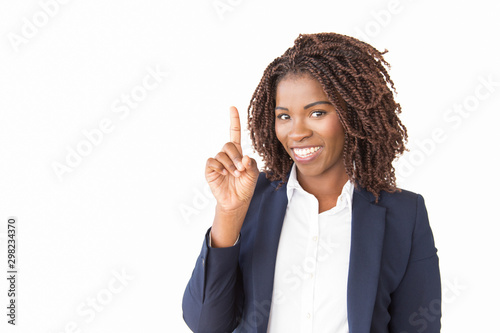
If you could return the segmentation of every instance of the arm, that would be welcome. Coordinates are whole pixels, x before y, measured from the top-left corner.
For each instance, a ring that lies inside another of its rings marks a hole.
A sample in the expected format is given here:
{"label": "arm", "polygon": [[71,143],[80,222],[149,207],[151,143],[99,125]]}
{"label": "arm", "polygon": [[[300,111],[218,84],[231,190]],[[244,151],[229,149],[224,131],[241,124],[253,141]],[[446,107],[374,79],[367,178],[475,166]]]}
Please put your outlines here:
{"label": "arm", "polygon": [[241,146],[241,130],[239,116],[237,109],[231,106],[230,115],[231,122],[230,131],[231,141],[225,144],[222,150],[213,158],[208,158],[205,170],[205,177],[217,202],[214,221],[211,229],[207,233],[202,249],[191,278],[184,293],[183,302],[183,317],[188,326],[195,332],[230,332],[237,326],[241,316],[243,304],[243,292],[241,271],[238,264],[240,248],[240,244],[237,240],[254,192],[259,174],[256,161],[247,156],[243,156]]}
{"label": "arm", "polygon": [[240,242],[233,246],[224,248],[213,248],[209,246],[210,229],[207,234],[191,278],[186,288],[182,302],[184,320],[193,332],[232,332],[238,324],[238,320],[241,316],[243,303],[243,293],[241,275],[238,264]]}
{"label": "arm", "polygon": [[428,218],[423,197],[418,194],[415,224],[412,237],[412,245],[409,260],[405,274],[397,289],[391,295],[391,304],[389,308],[391,319],[389,326],[390,332],[399,333],[408,333],[412,332],[423,333],[435,333],[440,332],[441,306],[441,287],[438,256]]}

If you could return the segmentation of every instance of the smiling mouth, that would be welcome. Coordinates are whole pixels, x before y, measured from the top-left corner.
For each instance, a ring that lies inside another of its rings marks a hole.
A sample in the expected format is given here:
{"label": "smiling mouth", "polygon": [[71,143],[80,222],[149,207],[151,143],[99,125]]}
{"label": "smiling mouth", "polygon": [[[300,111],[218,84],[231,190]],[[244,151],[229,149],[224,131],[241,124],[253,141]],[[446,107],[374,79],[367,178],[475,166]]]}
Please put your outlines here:
{"label": "smiling mouth", "polygon": [[322,148],[321,146],[316,146],[318,147],[300,148],[292,148],[292,150],[297,160],[310,160],[314,158]]}

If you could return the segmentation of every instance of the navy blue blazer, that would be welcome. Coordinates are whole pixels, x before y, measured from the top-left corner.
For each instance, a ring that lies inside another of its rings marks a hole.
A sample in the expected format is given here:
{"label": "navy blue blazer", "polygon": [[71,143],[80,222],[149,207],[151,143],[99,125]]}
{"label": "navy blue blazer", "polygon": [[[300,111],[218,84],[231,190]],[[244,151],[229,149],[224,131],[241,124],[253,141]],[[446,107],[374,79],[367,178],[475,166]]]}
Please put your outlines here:
{"label": "navy blue blazer", "polygon": [[[437,253],[424,202],[422,195],[406,191],[392,193],[382,192],[376,204],[374,195],[361,188],[355,188],[353,195],[350,258],[348,276],[347,301],[348,324],[350,333],[406,333],[415,332],[433,333],[440,332],[441,306],[441,287]],[[288,201],[285,184],[276,190],[279,181],[269,182],[261,172],[237,245],[226,248],[212,248],[208,246],[208,231],[205,237],[201,251],[183,297],[183,317],[188,326],[196,333],[243,332],[266,333],[272,296],[276,256],[282,226]]]}

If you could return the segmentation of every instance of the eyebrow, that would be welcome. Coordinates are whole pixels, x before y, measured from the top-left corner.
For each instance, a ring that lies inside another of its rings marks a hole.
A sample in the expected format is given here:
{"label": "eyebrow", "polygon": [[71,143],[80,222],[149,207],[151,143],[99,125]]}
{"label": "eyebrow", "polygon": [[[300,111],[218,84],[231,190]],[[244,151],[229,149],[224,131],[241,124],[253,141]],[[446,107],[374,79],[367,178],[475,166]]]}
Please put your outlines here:
{"label": "eyebrow", "polygon": [[[313,106],[321,104],[327,104],[331,105],[333,104],[328,101],[318,101],[309,104],[305,106],[304,105],[304,110],[305,110]],[[289,111],[288,108],[283,107],[279,106],[278,106],[274,109],[277,110],[282,110]]]}

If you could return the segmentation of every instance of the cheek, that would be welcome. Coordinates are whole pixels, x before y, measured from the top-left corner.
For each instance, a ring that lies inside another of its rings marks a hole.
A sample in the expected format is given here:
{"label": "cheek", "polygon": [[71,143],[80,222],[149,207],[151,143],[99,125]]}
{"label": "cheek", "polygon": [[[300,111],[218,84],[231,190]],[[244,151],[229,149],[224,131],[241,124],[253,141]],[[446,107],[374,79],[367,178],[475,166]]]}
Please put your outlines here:
{"label": "cheek", "polygon": [[335,133],[336,131],[336,136],[339,141],[343,143],[345,135],[345,132],[341,124],[339,122],[337,127],[336,125]]}
{"label": "cheek", "polygon": [[286,136],[285,131],[283,127],[284,126],[281,126],[275,125],[275,134],[277,138],[284,147],[286,148],[285,143]]}
{"label": "cheek", "polygon": [[322,128],[322,133],[324,133],[324,137],[329,141],[336,145],[343,145],[345,132],[340,122],[336,121],[326,122]]}

